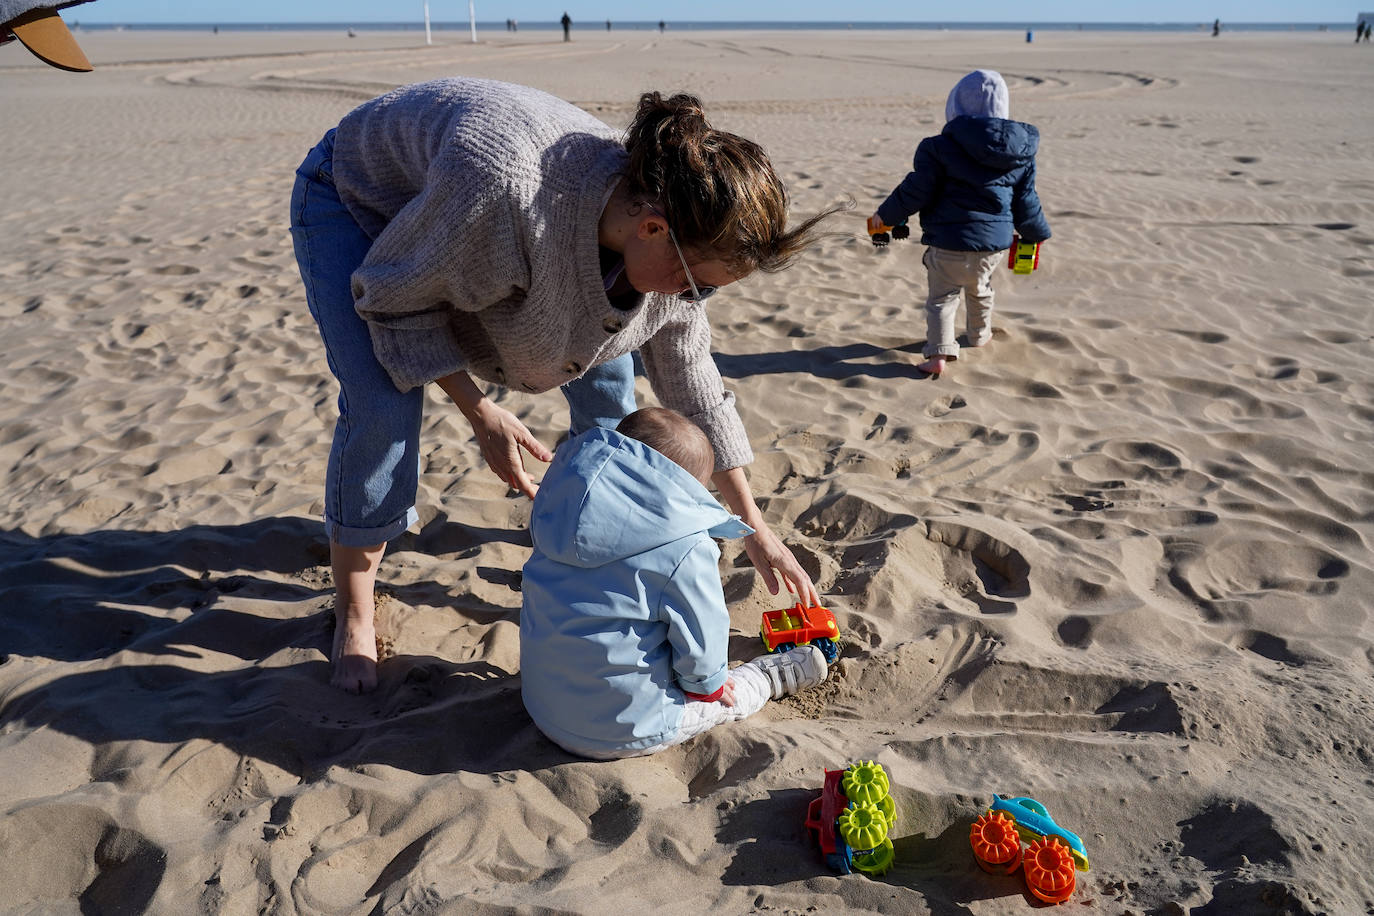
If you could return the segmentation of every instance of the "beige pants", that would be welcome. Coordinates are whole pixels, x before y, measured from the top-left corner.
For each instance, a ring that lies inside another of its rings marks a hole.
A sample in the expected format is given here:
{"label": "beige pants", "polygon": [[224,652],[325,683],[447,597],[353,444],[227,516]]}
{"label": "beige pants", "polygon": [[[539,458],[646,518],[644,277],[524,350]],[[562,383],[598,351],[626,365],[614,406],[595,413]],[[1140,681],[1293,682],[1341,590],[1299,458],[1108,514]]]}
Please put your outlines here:
{"label": "beige pants", "polygon": [[1004,257],[1006,252],[967,252],[928,247],[922,259],[928,273],[928,294],[925,308],[927,319],[927,338],[923,351],[926,358],[939,355],[957,359],[959,348],[955,335],[955,322],[962,293],[966,307],[966,327],[969,346],[981,346],[991,339],[991,317],[993,310],[992,274]]}

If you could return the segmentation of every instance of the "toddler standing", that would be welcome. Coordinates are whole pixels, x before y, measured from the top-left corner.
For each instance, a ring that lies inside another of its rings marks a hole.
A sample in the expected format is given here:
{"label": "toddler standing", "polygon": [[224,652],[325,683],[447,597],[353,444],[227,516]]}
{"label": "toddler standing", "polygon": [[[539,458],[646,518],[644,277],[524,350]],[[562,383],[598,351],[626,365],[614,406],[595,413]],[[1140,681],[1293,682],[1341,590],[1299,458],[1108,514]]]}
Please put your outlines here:
{"label": "toddler standing", "polygon": [[950,92],[946,106],[947,123],[940,134],[920,141],[912,170],[869,219],[870,234],[905,224],[910,215],[919,213],[923,244],[928,246],[922,260],[928,271],[927,334],[920,371],[938,375],[959,353],[954,326],[962,292],[965,297],[968,347],[981,347],[990,341],[993,305],[992,274],[1012,244],[1014,231],[1026,242],[1042,242],[1051,236],[1035,187],[1035,159],[1040,136],[1035,126],[1009,119],[1009,93],[1002,76],[993,70],[976,70],[963,77]]}

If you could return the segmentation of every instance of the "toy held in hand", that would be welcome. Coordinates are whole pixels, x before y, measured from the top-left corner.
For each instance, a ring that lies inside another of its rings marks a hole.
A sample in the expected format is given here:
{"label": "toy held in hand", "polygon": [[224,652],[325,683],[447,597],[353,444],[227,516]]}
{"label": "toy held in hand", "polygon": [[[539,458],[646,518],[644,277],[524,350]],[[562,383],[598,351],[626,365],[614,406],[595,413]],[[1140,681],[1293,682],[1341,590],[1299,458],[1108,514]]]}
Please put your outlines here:
{"label": "toy held in hand", "polygon": [[887,246],[890,241],[892,228],[884,223],[876,213],[867,219],[867,230],[873,245],[880,248]]}
{"label": "toy held in hand", "polygon": [[886,247],[892,239],[902,240],[910,237],[910,228],[905,221],[895,226],[890,226],[884,223],[876,212],[868,218],[867,229],[871,241],[875,247],[882,248]]}
{"label": "toy held in hand", "polygon": [[1040,248],[1040,242],[1024,242],[1019,236],[1014,236],[1012,245],[1009,250],[1008,267],[1016,274],[1029,274],[1037,268]]}

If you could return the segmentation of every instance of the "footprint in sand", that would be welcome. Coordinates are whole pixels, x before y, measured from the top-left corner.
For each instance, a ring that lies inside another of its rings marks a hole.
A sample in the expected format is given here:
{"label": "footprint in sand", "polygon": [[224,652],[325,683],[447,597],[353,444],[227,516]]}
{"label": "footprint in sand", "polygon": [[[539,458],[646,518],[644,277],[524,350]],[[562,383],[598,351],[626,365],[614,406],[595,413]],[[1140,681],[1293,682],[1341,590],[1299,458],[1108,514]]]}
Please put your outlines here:
{"label": "footprint in sand", "polygon": [[929,417],[938,418],[946,416],[953,411],[967,406],[967,400],[962,395],[954,395],[950,396],[944,396],[933,401],[928,405],[925,412]]}
{"label": "footprint in sand", "polygon": [[1226,334],[1219,332],[1201,331],[1173,328],[1166,328],[1168,332],[1206,344],[1219,344],[1227,342],[1230,338]]}
{"label": "footprint in sand", "polygon": [[69,863],[69,868],[25,867],[19,864],[0,866],[0,880],[10,901],[81,900],[83,909],[147,912],[168,864],[168,850],[135,829],[124,827],[93,805],[68,803],[31,805],[6,816],[6,828],[16,837],[24,837],[24,854],[5,857],[23,863]]}
{"label": "footprint in sand", "polygon": [[1238,539],[1218,544],[1206,544],[1188,538],[1169,542],[1164,559],[1170,567],[1169,581],[1205,613],[1209,622],[1231,618],[1248,618],[1252,613],[1251,604],[1277,592],[1302,595],[1328,595],[1340,590],[1341,580],[1349,576],[1352,567],[1346,560],[1321,548],[1272,540]]}
{"label": "footprint in sand", "polygon": [[1303,667],[1306,660],[1290,651],[1287,640],[1273,634],[1260,631],[1247,631],[1234,638],[1231,644],[1238,648],[1253,652],[1265,658],[1294,667]]}

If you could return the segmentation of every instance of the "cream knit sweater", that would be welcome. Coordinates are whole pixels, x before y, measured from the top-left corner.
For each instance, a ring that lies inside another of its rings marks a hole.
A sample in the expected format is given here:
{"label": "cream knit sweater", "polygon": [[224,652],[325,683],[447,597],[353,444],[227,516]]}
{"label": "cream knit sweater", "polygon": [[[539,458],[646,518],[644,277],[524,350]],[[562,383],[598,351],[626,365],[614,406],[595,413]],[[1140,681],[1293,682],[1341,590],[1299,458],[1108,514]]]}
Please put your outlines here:
{"label": "cream knit sweater", "polygon": [[335,136],[333,176],[342,200],[374,244],[351,280],[357,312],[369,323],[375,354],[401,391],[458,371],[520,391],[541,392],[563,385],[598,364],[638,349],[658,401],[690,417],[706,432],[715,450],[718,470],[747,465],[753,457],[743,425],[710,353],[711,331],[703,307],[660,294],[644,295],[631,311],[616,309],[605,296],[598,258],[598,221],[625,161],[625,149],[613,129],[572,105],[535,89],[492,81],[457,77],[404,87],[364,104],[342,119]]}

